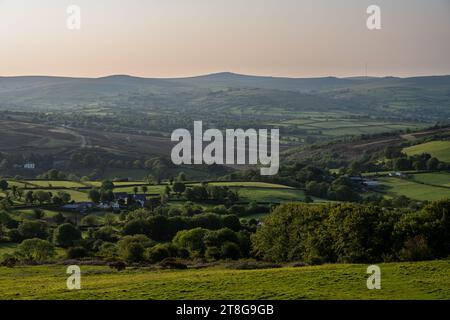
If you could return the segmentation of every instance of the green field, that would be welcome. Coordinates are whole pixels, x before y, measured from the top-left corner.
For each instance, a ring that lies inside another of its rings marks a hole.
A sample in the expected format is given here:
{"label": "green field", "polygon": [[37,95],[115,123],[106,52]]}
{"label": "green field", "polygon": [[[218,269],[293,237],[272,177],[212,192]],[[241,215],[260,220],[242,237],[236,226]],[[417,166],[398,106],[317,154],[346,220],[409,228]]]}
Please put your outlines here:
{"label": "green field", "polygon": [[441,161],[450,163],[450,141],[432,141],[429,142],[413,146],[403,149],[403,152],[410,156],[417,154],[427,153],[435,157]]}
{"label": "green field", "polygon": [[0,299],[186,299],[280,299],[284,300],[293,299],[450,299],[450,261],[433,261],[428,262],[379,264],[381,271],[381,290],[367,290],[366,283],[368,276],[366,272],[367,265],[349,265],[335,264],[309,267],[250,270],[239,270],[215,268],[170,271],[164,270],[129,269],[121,272],[113,271],[107,267],[89,266],[81,266],[81,290],[68,291],[66,287],[66,266],[38,266],[30,267],[0,268]]}
{"label": "green field", "polygon": [[273,188],[275,189],[267,188],[237,188],[240,200],[245,201],[268,202],[279,203],[283,202],[298,201],[302,201],[305,199],[305,195],[303,191],[294,189],[291,190],[287,189],[283,189]]}
{"label": "green field", "polygon": [[26,183],[40,187],[65,188],[71,188],[86,187],[83,184],[75,181],[67,181],[47,180],[34,180],[32,181],[25,181],[25,184]]}
{"label": "green field", "polygon": [[390,196],[398,196],[403,195],[407,197],[412,199],[424,201],[426,200],[431,201],[435,201],[450,198],[450,189],[441,187],[437,187],[418,183],[411,180],[402,179],[396,178],[378,178],[385,192]]}
{"label": "green field", "polygon": [[14,243],[0,243],[0,259],[6,254],[12,254],[15,250],[17,248],[18,244]]}
{"label": "green field", "polygon": [[440,186],[449,187],[450,189],[450,173],[446,172],[439,172],[437,173],[426,173],[416,174],[412,175],[412,179],[415,181],[431,185],[436,185]]}
{"label": "green field", "polygon": [[[225,181],[223,182],[209,182],[208,185],[213,186],[218,186],[239,187],[245,187],[266,188],[280,188],[291,189],[291,187],[283,185],[270,183],[262,182],[251,181],[245,182],[241,182]],[[201,185],[198,183],[194,184],[193,185]],[[188,183],[188,185],[192,185],[191,184]]]}

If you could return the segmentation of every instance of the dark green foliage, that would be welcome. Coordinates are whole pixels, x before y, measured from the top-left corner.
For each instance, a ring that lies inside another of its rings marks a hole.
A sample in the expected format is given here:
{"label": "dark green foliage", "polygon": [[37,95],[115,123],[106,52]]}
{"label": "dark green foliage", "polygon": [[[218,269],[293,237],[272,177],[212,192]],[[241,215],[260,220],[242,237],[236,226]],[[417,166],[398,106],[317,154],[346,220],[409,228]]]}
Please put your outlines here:
{"label": "dark green foliage", "polygon": [[20,224],[18,228],[18,232],[20,233],[21,239],[25,240],[26,239],[30,239],[34,238],[45,239],[48,237],[48,230],[47,226],[44,222],[38,221],[26,221],[21,224]]}
{"label": "dark green foliage", "polygon": [[448,217],[450,210],[450,200],[433,203],[418,211],[411,211],[350,204],[342,204],[325,206],[296,204],[286,204],[279,207],[269,216],[265,219],[264,224],[252,237],[253,249],[255,255],[264,259],[278,262],[287,261],[302,261],[312,264],[327,262],[369,263],[387,260],[411,260],[447,257],[450,253],[450,225]]}
{"label": "dark green foliage", "polygon": [[83,247],[78,247],[78,246],[76,247],[72,247],[68,249],[66,254],[68,259],[76,259],[83,258],[89,256],[89,252]]}
{"label": "dark green foliage", "polygon": [[230,259],[235,260],[239,259],[241,255],[239,247],[236,243],[230,242],[226,242],[222,245],[221,249],[222,253],[222,258],[226,259]]}
{"label": "dark green foliage", "polygon": [[71,224],[67,223],[64,224],[60,225],[55,229],[53,236],[53,240],[56,245],[63,247],[68,247],[73,246],[75,242],[81,239],[81,231]]}

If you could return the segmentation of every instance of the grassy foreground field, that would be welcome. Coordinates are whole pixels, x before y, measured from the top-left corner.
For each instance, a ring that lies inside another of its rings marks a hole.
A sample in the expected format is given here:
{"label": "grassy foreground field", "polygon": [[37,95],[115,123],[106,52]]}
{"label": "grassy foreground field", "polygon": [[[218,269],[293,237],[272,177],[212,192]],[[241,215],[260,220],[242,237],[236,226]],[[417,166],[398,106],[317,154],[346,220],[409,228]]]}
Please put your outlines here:
{"label": "grassy foreground field", "polygon": [[70,291],[66,289],[66,281],[65,266],[45,266],[6,268],[0,268],[0,299],[214,299],[450,299],[450,261],[440,261],[380,264],[382,290],[368,290],[366,286],[367,275],[366,271],[367,265],[329,265],[305,267],[256,270],[236,270],[217,268],[173,271],[167,270],[129,270],[118,272],[105,267],[82,266],[81,290]]}

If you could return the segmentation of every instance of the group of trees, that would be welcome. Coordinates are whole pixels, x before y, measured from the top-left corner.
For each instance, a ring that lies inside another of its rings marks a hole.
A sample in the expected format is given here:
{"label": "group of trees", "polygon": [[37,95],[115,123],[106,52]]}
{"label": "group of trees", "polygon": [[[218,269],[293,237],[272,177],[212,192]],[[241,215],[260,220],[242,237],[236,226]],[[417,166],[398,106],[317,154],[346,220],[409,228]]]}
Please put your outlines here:
{"label": "group of trees", "polygon": [[205,183],[200,185],[196,185],[187,187],[183,182],[178,181],[173,183],[172,190],[179,196],[183,195],[187,201],[207,201],[209,200],[222,203],[226,202],[231,204],[237,202],[239,198],[238,192],[231,189],[225,186],[212,186]]}
{"label": "group of trees", "polygon": [[[35,213],[34,220],[16,221],[6,212],[0,212],[0,241],[20,243],[13,257],[26,262],[32,261],[40,261],[52,258],[56,247],[66,248],[68,258],[82,258],[86,257],[119,260],[123,260],[127,262],[150,262],[154,263],[170,257],[176,258],[236,259],[249,256],[250,252],[250,232],[254,232],[256,225],[242,224],[237,216],[228,212],[216,213],[206,213],[194,208],[185,210],[198,210],[193,215],[183,215],[169,216],[167,211],[154,212],[142,209],[119,215],[109,214],[105,215],[101,224],[95,215],[86,216],[78,223],[67,219],[60,215],[43,220],[43,211]],[[86,236],[82,237],[82,229],[87,231]],[[203,234],[201,238],[197,237],[199,233]],[[8,255],[6,260],[11,259]]]}
{"label": "group of trees", "polygon": [[406,171],[407,170],[427,170],[431,171],[440,170],[444,170],[449,169],[449,165],[426,153],[409,156],[403,153],[399,150],[391,147],[392,148],[387,148],[385,153],[387,161],[384,162],[385,169],[390,170]]}
{"label": "group of trees", "polygon": [[260,258],[277,262],[298,261],[309,263],[341,262],[356,263],[368,263],[385,261],[408,260],[421,260],[446,257],[450,254],[450,200],[431,203],[420,210],[408,210],[388,209],[375,206],[358,205],[354,204],[322,205],[289,204],[281,205],[266,219],[263,225],[252,238],[254,254]]}
{"label": "group of trees", "polygon": [[[299,261],[310,264],[341,262],[350,263],[369,263],[385,261],[403,261],[422,260],[447,257],[450,253],[450,200],[431,203],[418,210],[383,208],[377,206],[346,203],[329,205],[285,204],[278,206],[265,220],[261,228],[230,213],[231,207],[222,213],[198,212],[191,216],[183,215],[170,216],[167,212],[150,211],[141,209],[120,216],[109,214],[100,225],[96,216],[86,216],[79,226],[64,219],[42,220],[38,213],[35,220],[19,222],[13,219],[5,212],[0,212],[0,239],[20,244],[13,258],[25,261],[39,261],[53,258],[55,246],[66,249],[68,258],[95,258],[132,263],[155,263],[168,259],[204,259],[208,260],[250,258],[279,262]],[[224,209],[219,206],[212,210],[220,212]],[[82,238],[83,227],[87,234]]]}

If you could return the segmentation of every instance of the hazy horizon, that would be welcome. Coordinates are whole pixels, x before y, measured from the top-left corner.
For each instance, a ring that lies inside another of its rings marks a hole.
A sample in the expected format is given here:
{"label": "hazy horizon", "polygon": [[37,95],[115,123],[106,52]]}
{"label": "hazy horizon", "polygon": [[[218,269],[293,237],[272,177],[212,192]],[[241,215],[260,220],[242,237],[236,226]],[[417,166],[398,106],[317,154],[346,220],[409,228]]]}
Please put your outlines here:
{"label": "hazy horizon", "polygon": [[[0,0],[0,76],[24,76],[39,75],[94,78],[121,74],[149,78],[182,78],[228,71],[239,74],[295,78],[374,76],[406,77],[450,74],[450,1],[446,0],[375,0],[348,0],[336,1],[314,0],[244,0],[198,0],[194,3],[178,0],[127,1],[119,0]],[[382,29],[371,31],[366,28],[367,7],[373,4],[380,5]],[[81,29],[77,31],[66,29],[67,6],[77,4],[81,9]]]}
{"label": "hazy horizon", "polygon": [[79,76],[73,75],[69,76],[65,75],[36,74],[10,75],[0,75],[0,78],[9,78],[32,77],[44,77],[65,78],[88,79],[98,79],[112,77],[120,77],[118,76],[148,79],[180,79],[202,77],[223,74],[230,74],[239,76],[258,77],[276,78],[297,79],[333,78],[343,79],[354,78],[389,78],[389,77],[405,79],[409,78],[426,77],[439,77],[450,76],[450,73],[446,74],[429,74],[405,76],[388,75],[372,76],[357,75],[349,76],[344,76],[328,75],[308,77],[301,77],[264,74],[250,74],[238,73],[230,71],[220,71],[204,74],[197,74],[168,77],[160,77],[144,76],[129,74],[111,74],[95,76]]}

